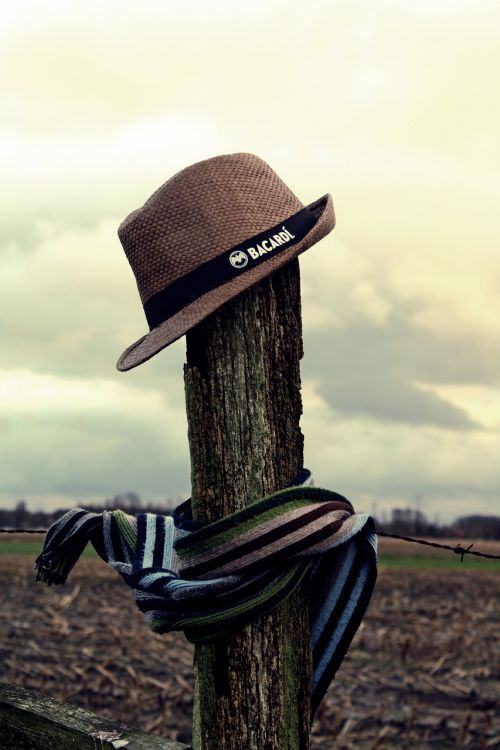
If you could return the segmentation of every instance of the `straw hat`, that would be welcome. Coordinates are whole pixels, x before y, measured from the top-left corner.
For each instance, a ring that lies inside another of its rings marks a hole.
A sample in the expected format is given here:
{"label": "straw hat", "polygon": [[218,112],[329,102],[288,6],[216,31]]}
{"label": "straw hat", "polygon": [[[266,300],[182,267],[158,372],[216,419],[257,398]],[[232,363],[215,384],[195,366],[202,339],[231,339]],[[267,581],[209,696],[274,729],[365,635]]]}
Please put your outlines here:
{"label": "straw hat", "polygon": [[331,196],[327,194],[305,207],[265,161],[252,154],[239,153],[215,157],[192,165],[177,173],[157,190],[142,207],[132,212],[119,226],[118,235],[135,276],[150,331],[126,349],[117,361],[117,370],[126,371],[144,362],[177,339],[229,300],[287,263],[321,239],[334,228],[335,220]]}

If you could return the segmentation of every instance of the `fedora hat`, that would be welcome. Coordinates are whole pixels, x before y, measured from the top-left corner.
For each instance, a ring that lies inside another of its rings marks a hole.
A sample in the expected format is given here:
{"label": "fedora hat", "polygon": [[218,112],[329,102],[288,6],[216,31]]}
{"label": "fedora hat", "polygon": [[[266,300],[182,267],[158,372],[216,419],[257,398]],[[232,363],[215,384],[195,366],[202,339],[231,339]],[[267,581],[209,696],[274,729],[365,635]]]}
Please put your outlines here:
{"label": "fedora hat", "polygon": [[118,235],[135,277],[150,330],[122,353],[117,363],[117,370],[126,371],[142,363],[176,340],[225,303],[287,263],[321,239],[334,228],[335,222],[332,200],[329,193],[305,207],[265,161],[250,153],[235,153],[201,161],[178,172],[153,193],[142,207],[132,212],[119,226]]}

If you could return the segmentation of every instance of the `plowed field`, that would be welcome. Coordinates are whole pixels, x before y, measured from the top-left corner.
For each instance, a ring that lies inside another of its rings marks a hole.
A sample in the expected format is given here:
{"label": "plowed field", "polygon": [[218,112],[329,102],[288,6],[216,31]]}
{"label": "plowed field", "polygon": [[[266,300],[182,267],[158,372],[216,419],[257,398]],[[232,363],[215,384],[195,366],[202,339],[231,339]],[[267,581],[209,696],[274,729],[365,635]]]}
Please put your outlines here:
{"label": "plowed field", "polygon": [[[500,575],[490,568],[459,566],[449,569],[395,567],[394,559],[389,567],[382,567],[369,611],[323,703],[314,726],[312,747],[318,750],[408,748],[500,748]],[[192,704],[192,648],[179,633],[156,636],[148,630],[122,580],[99,560],[85,559],[79,562],[66,586],[50,588],[34,584],[30,555],[0,555],[0,680],[26,686],[136,726],[148,732],[189,740]]]}

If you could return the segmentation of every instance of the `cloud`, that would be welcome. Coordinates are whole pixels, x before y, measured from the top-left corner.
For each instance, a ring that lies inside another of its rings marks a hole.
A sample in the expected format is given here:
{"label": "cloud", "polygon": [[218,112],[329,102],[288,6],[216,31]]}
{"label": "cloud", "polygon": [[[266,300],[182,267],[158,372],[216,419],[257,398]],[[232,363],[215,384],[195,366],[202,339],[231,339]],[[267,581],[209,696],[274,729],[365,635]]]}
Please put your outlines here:
{"label": "cloud", "polygon": [[9,180],[3,205],[5,215],[1,243],[29,253],[39,241],[40,230],[47,226],[53,231],[84,229],[93,230],[96,224],[105,220],[114,220],[117,226],[128,213],[142,204],[159,185],[184,166],[224,149],[211,118],[205,114],[192,118],[172,113],[153,118],[144,117],[121,124],[111,131],[80,128],[75,131],[62,134],[48,134],[4,133],[0,143],[0,161]]}
{"label": "cloud", "polygon": [[344,326],[316,332],[306,331],[304,335],[305,346],[304,371],[307,375],[318,379],[320,391],[332,408],[347,413],[368,415],[376,419],[406,422],[413,424],[432,424],[452,429],[467,429],[481,427],[473,411],[464,409],[465,402],[463,397],[458,405],[446,397],[447,390],[437,386],[476,384],[496,388],[500,378],[500,365],[493,348],[470,332],[462,335],[433,334],[418,328],[409,317],[394,315],[381,327],[364,320],[353,320]]}
{"label": "cloud", "polygon": [[432,519],[438,512],[442,521],[473,512],[487,514],[498,501],[498,488],[500,484],[500,471],[497,458],[500,447],[500,437],[497,431],[452,430],[429,426],[416,426],[399,422],[379,421],[359,415],[346,415],[331,408],[317,391],[315,382],[307,379],[304,384],[304,414],[301,425],[305,436],[305,462],[315,475],[316,483],[344,494],[352,501],[357,511],[389,511],[395,507],[414,506],[419,495],[422,510]]}
{"label": "cloud", "polygon": [[[76,378],[99,376],[119,380],[128,377],[115,371],[116,361],[123,350],[148,330],[134,277],[116,234],[117,220],[103,220],[89,230],[60,228],[49,225],[38,229],[38,240],[29,254],[14,249],[3,253],[0,260],[0,314],[8,323],[4,330],[0,366],[22,368],[37,372]],[[183,342],[178,342],[147,368],[150,387],[154,378],[167,389],[172,389],[171,378],[182,372],[183,356]],[[143,368],[127,378],[129,383],[145,385]]]}
{"label": "cloud", "polygon": [[[434,140],[451,121],[456,96],[463,96],[473,104],[462,109],[462,118],[446,131],[448,148],[455,146],[464,129],[471,130],[485,103],[483,85],[477,85],[480,71],[484,87],[494,91],[495,65],[488,64],[496,45],[498,5],[484,1],[472,12],[464,5],[426,11],[388,0],[371,9],[364,4],[316,2],[313,11],[279,0],[234,5],[228,2],[139,3],[135,0],[124,0],[119,5],[115,2],[60,3],[22,2],[4,26],[2,67],[10,65],[5,90],[12,106],[5,114],[28,128],[66,131],[80,122],[89,128],[169,111],[220,110],[241,122],[250,116],[253,124],[269,125],[266,109],[274,103],[275,116],[286,103],[299,101],[307,107],[294,107],[301,125],[313,106],[316,114],[334,110],[342,128],[350,126],[364,130],[368,139],[405,142],[409,130],[419,145]],[[317,117],[314,126],[324,132],[338,126],[331,119]],[[321,72],[329,92],[321,98],[314,77]],[[370,128],[356,121],[356,115],[370,111]],[[490,111],[498,112],[490,98]],[[263,110],[255,110],[260,98]],[[387,117],[388,105],[392,110],[392,118]]]}
{"label": "cloud", "polygon": [[[374,5],[318,1],[313,10],[279,0],[239,5],[226,0],[140,3],[135,0],[78,3],[21,1],[0,10],[0,63],[7,74],[1,90],[0,158],[5,176],[0,267],[0,313],[5,321],[0,359],[3,386],[17,382],[34,412],[1,417],[0,432],[13,440],[4,474],[10,492],[29,494],[39,478],[40,503],[69,493],[75,475],[75,495],[113,491],[121,469],[131,490],[135,480],[153,493],[170,470],[174,487],[181,486],[187,462],[184,419],[171,403],[182,405],[183,340],[129,373],[116,373],[115,362],[122,350],[147,330],[135,283],[115,233],[119,222],[179,168],[216,154],[247,149],[264,157],[306,204],[330,190],[339,222],[333,234],[301,257],[305,342],[305,424],[313,428],[305,435],[330,483],[340,478],[355,492],[396,502],[423,487],[449,509],[494,496],[497,420],[492,398],[500,383],[497,352],[500,344],[498,226],[500,105],[491,92],[499,89],[498,2],[437,4],[403,4],[389,0]],[[78,465],[82,456],[95,466],[94,479]],[[159,413],[166,421],[155,431]]]}
{"label": "cloud", "polygon": [[[347,372],[341,381],[337,372],[332,380],[322,383],[320,390],[325,399],[336,409],[346,414],[361,414],[382,421],[393,421],[419,425],[431,424],[452,429],[465,429],[477,426],[463,410],[410,382],[405,382],[395,374],[365,369],[364,374]],[[359,359],[355,366],[360,366]]]}
{"label": "cloud", "polygon": [[0,399],[2,403],[3,423],[9,433],[0,458],[0,499],[3,505],[11,505],[22,496],[33,506],[50,503],[51,508],[65,496],[66,504],[103,499],[121,492],[134,491],[146,499],[177,499],[186,493],[189,485],[189,464],[187,454],[187,426],[182,402],[176,401],[174,394],[130,387],[104,379],[66,379],[48,375],[36,375],[24,370],[0,372]]}
{"label": "cloud", "polygon": [[[422,287],[418,275],[410,296],[411,276],[406,276],[406,284],[394,284],[386,265],[369,253],[358,252],[357,244],[348,245],[335,233],[304,255],[301,264],[305,354],[303,366],[305,374],[318,382],[318,390],[332,408],[345,414],[368,416],[376,420],[402,422],[415,425],[428,424],[457,430],[477,428],[481,423],[472,411],[464,407],[464,397],[457,404],[445,394],[449,392],[437,386],[474,384],[496,388],[500,380],[500,366],[497,355],[500,332],[497,320],[490,331],[478,320],[469,319],[468,326],[437,325],[435,314],[436,296]],[[440,276],[440,317],[454,318],[455,307],[461,300],[460,291],[454,299],[453,288]],[[481,308],[485,293],[484,285],[470,283],[468,290],[470,309]],[[433,291],[438,289],[438,280],[434,279]]]}
{"label": "cloud", "polygon": [[[414,350],[409,352],[411,359],[405,359],[409,346],[398,347],[399,339],[398,332],[393,330],[381,332],[369,327],[352,326],[326,334],[306,336],[304,371],[318,380],[318,391],[332,408],[345,414],[368,416],[376,420],[400,422],[416,425],[435,425],[450,429],[469,429],[479,426],[464,410],[443,399],[417,381],[422,370],[414,362],[422,355],[417,349],[418,342],[410,340]],[[432,348],[429,344],[426,353]]]}

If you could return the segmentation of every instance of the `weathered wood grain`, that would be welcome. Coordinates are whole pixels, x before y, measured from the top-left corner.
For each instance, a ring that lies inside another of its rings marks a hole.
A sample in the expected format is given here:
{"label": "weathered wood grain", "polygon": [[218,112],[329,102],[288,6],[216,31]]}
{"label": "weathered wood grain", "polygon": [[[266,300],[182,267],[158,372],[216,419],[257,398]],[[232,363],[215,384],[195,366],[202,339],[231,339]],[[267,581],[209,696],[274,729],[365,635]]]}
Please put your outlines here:
{"label": "weathered wood grain", "polygon": [[122,748],[129,750],[189,750],[188,745],[144,733],[120,723],[97,715],[82,708],[60,702],[25,688],[0,682],[0,750],[106,750],[118,750]]}
{"label": "weathered wood grain", "polygon": [[[187,334],[187,363],[185,367],[185,383],[191,462],[193,511],[195,518],[210,522],[242,508],[250,502],[289,484],[303,466],[303,438],[299,424],[302,408],[300,388],[300,361],[302,350],[299,265],[294,261],[226,305]],[[195,648],[195,687],[193,733],[193,747],[197,750],[308,750],[310,728],[309,690],[311,671],[308,607],[304,591],[299,590],[275,611],[252,622],[214,644],[203,644]]]}

